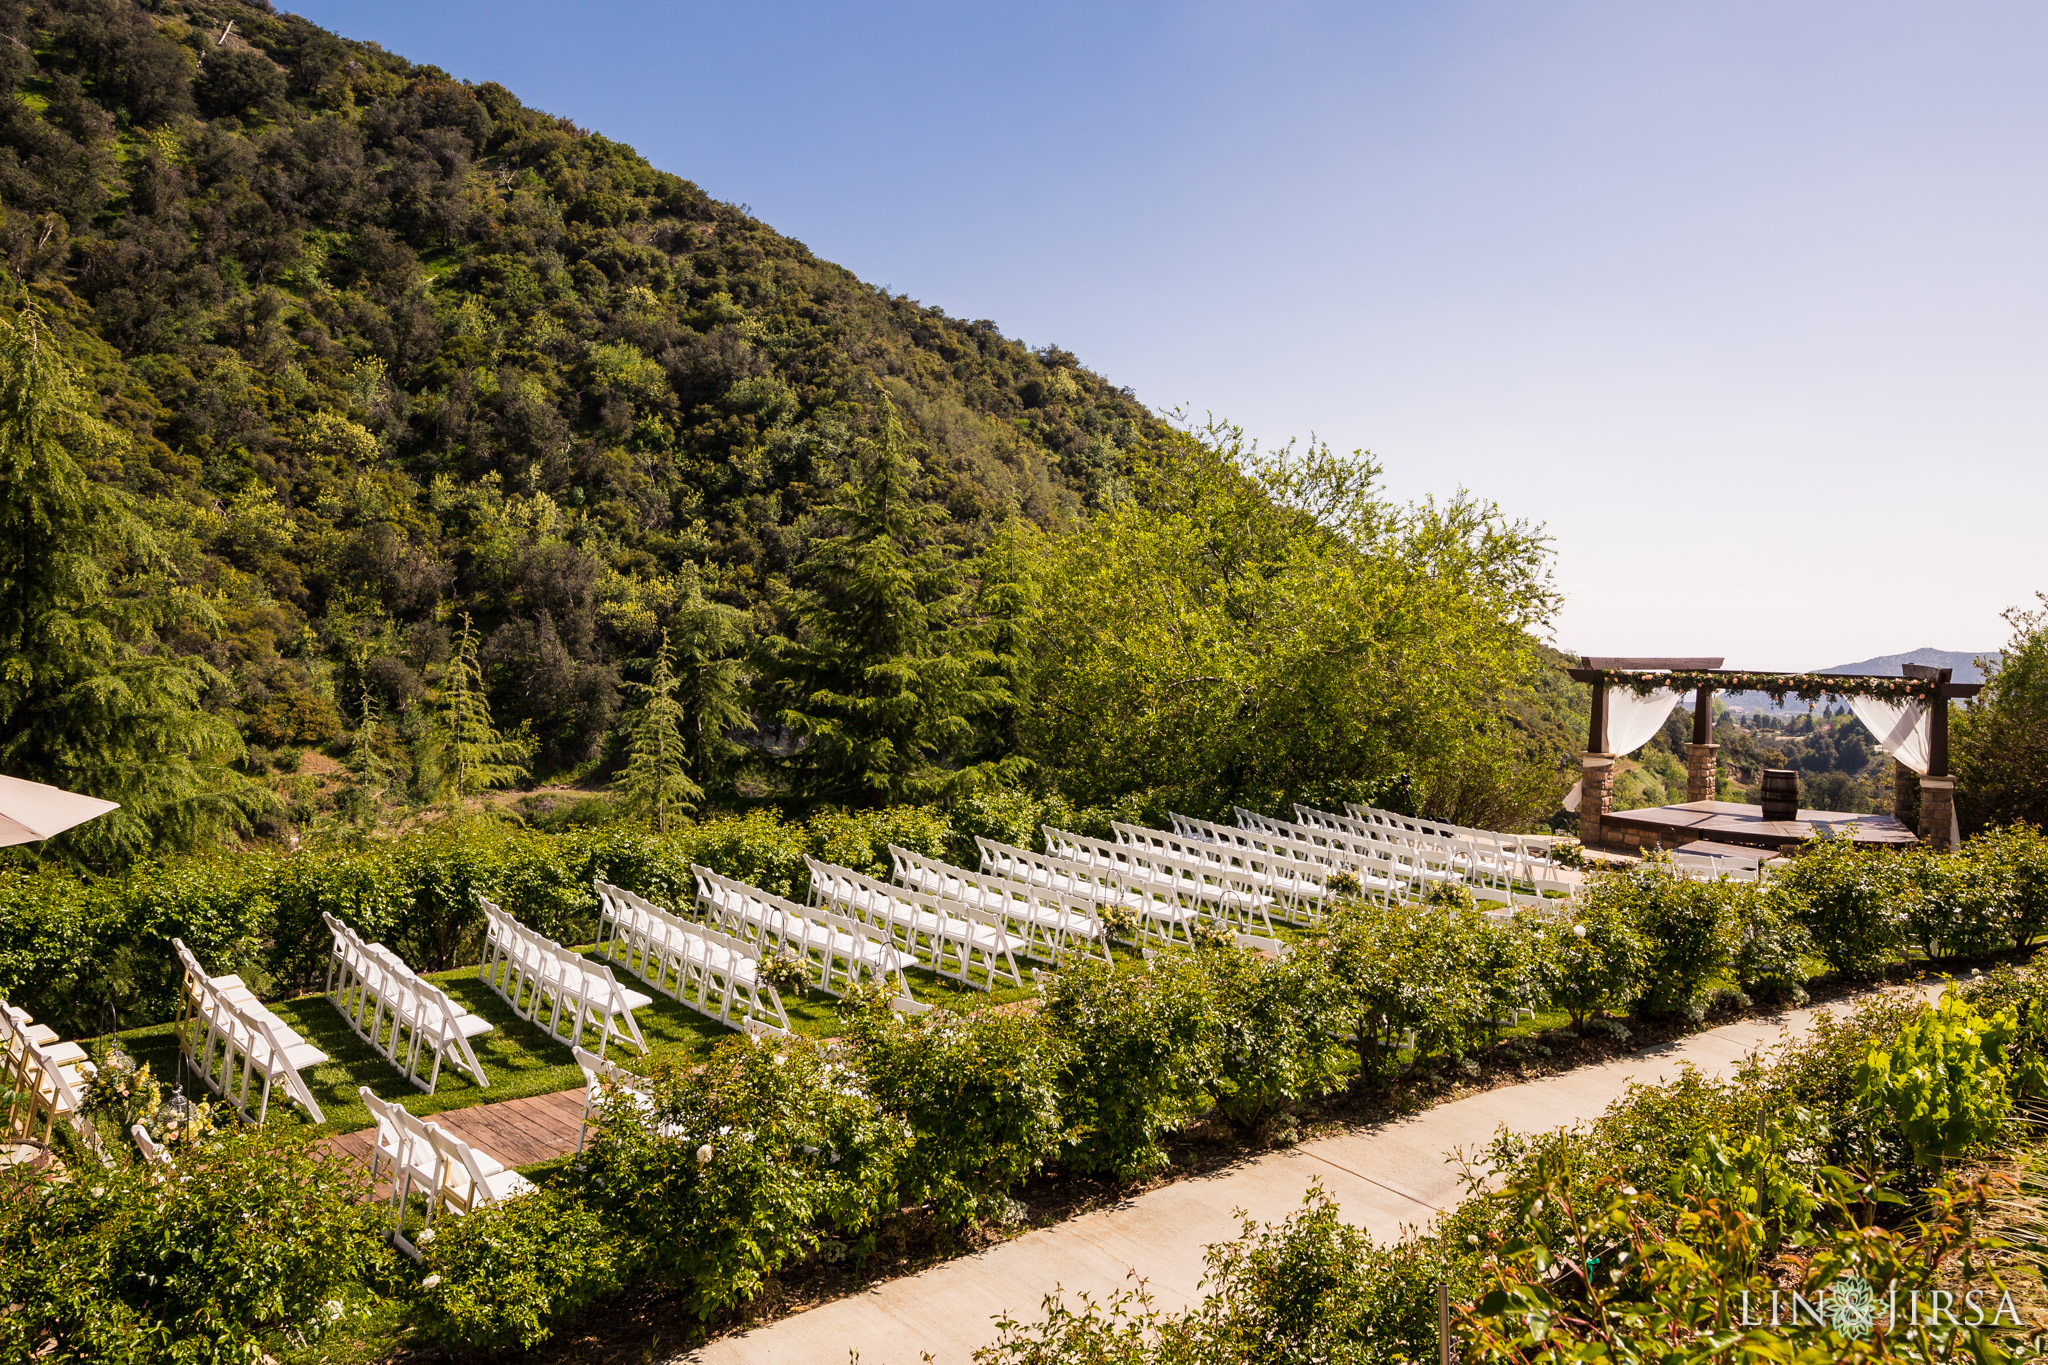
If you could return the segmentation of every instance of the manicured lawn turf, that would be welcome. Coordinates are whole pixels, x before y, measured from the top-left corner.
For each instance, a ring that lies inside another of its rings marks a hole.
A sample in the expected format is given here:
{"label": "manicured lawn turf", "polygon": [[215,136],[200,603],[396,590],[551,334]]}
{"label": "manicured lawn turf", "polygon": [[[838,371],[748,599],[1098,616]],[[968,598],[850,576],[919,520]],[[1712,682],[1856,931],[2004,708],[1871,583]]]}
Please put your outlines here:
{"label": "manicured lawn turf", "polygon": [[[490,1085],[486,1089],[444,1062],[434,1094],[424,1093],[350,1028],[337,1007],[321,993],[270,1003],[271,1011],[330,1056],[329,1062],[302,1073],[327,1121],[317,1126],[278,1089],[273,1091],[268,1124],[297,1127],[319,1136],[368,1128],[372,1122],[357,1092],[362,1085],[384,1100],[398,1100],[419,1117],[475,1105],[571,1089],[584,1084],[565,1031],[551,1042],[544,1028],[517,1017],[508,1003],[480,979],[474,966],[427,975],[466,1008],[492,1022],[493,1030],[470,1041]],[[650,1048],[644,1059],[630,1043],[613,1039],[605,1055],[632,1070],[645,1071],[651,1062],[686,1063],[704,1058],[719,1040],[737,1033],[664,995],[656,994],[615,964],[621,983],[655,997],[634,1014]],[[963,988],[920,969],[906,972],[914,998],[937,1007],[967,1009],[1031,998],[1031,988],[1003,987],[991,992]],[[175,1027],[168,1024],[122,1032],[123,1047],[169,1084],[179,1075]],[[783,997],[793,1032],[816,1039],[838,1035],[844,1028],[832,999],[811,992],[806,998]],[[196,1083],[187,1092],[197,1099],[212,1098]],[[586,1031],[585,1043],[595,1050],[593,1037]]]}

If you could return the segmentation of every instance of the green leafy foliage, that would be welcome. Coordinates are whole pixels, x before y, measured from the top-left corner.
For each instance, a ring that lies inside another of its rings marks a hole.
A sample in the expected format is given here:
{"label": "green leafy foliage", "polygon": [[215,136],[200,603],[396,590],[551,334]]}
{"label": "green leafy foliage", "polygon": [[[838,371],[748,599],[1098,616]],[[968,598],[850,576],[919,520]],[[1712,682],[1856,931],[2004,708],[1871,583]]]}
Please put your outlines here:
{"label": "green leafy foliage", "polygon": [[1854,975],[1878,972],[1900,957],[1906,942],[1906,918],[1893,863],[1882,850],[1858,848],[1845,839],[1812,841],[1802,847],[1791,866],[1775,873],[1775,885],[1791,898],[1797,918],[1807,928],[1817,952],[1836,971]]}
{"label": "green leafy foliage", "polygon": [[23,1360],[55,1350],[60,1358],[242,1365],[289,1335],[312,1340],[330,1326],[360,1279],[388,1264],[383,1210],[367,1201],[364,1169],[351,1163],[321,1159],[308,1147],[259,1131],[235,1131],[179,1152],[174,1176],[136,1161],[101,1168],[91,1163],[63,1181],[11,1170],[0,1178],[0,1293],[12,1307],[0,1317],[0,1355]]}
{"label": "green leafy foliage", "polygon": [[750,1300],[783,1264],[869,1234],[895,1186],[897,1167],[912,1139],[907,1126],[858,1089],[855,1076],[815,1045],[800,1041],[760,1043],[736,1040],[720,1048],[699,1073],[656,1068],[651,1111],[630,1104],[609,1104],[585,1154],[579,1183],[583,1200],[632,1248],[633,1266],[674,1287],[701,1318]]}
{"label": "green leafy foliage", "polygon": [[1957,815],[1972,826],[2027,822],[2037,827],[2048,824],[2048,597],[2041,597],[2033,609],[2015,608],[2005,614],[2012,636],[1996,661],[1986,661],[1984,690],[1959,709],[1952,719],[1951,755],[1960,790]]}
{"label": "green leafy foliage", "polygon": [[0,660],[0,765],[11,775],[93,793],[122,806],[68,836],[57,846],[89,860],[106,863],[155,846],[192,847],[214,841],[263,807],[262,793],[228,768],[243,746],[232,726],[203,706],[207,694],[225,679],[209,663],[165,648],[166,634],[203,639],[219,623],[201,599],[173,580],[166,551],[135,511],[134,500],[94,478],[93,464],[105,460],[118,435],[97,417],[38,308],[18,296],[0,318]]}
{"label": "green leafy foliage", "polygon": [[1633,925],[1644,951],[1640,969],[1643,988],[1636,1006],[1649,1017],[1703,1018],[1707,988],[1727,970],[1734,945],[1726,883],[1706,882],[1682,876],[1668,859],[1652,859],[1626,872],[1593,877],[1575,919],[1588,925],[1588,942],[1597,926],[1623,921]]}
{"label": "green leafy foliage", "polygon": [[1588,1017],[1626,1012],[1640,998],[1648,982],[1650,946],[1622,898],[1611,894],[1589,895],[1585,903],[1545,927],[1546,949],[1541,959],[1546,975],[1546,993],[1552,1004],[1569,1012],[1574,1028],[1583,1028]]}
{"label": "green leafy foliage", "polygon": [[1562,753],[1535,739],[1537,651],[1529,632],[1554,606],[1543,535],[1474,499],[1401,507],[1383,498],[1370,459],[1343,459],[1324,449],[1264,457],[1228,427],[1177,436],[1134,476],[1133,494],[1045,546],[1019,725],[1025,753],[1079,806],[1131,800],[1157,817],[1167,810],[1226,818],[1231,804],[1282,810],[1289,799],[1361,799],[1408,772],[1433,814],[1503,828],[1549,812],[1561,791]]}
{"label": "green leafy foliage", "polygon": [[1986,1017],[1968,1000],[1951,990],[1930,1010],[1907,1025],[1892,1045],[1871,1049],[1857,1075],[1857,1084],[1867,1104],[1885,1113],[1902,1130],[1918,1163],[1933,1167],[1981,1147],[1995,1135],[2011,1108],[2010,1075],[2003,1050],[2017,1029],[2015,1017],[2007,1011]]}
{"label": "green leafy foliage", "polygon": [[[503,733],[528,724],[542,778],[615,763],[622,685],[645,678],[663,628],[671,631],[686,712],[706,722],[690,743],[692,778],[722,801],[745,789],[787,793],[785,734],[756,730],[789,699],[760,673],[759,639],[806,635],[793,595],[866,443],[900,413],[905,505],[960,557],[1013,518],[1054,526],[1116,489],[1129,456],[1159,429],[1142,406],[1054,346],[1032,351],[996,330],[871,286],[620,144],[524,106],[501,85],[472,83],[241,0],[82,0],[0,14],[10,101],[0,102],[0,257],[49,310],[53,335],[82,377],[80,414],[104,419],[85,473],[128,495],[160,554],[149,572],[190,593],[122,594],[93,614],[213,605],[214,623],[155,628],[167,648],[122,660],[143,717],[185,709],[175,674],[190,674],[217,726],[192,760],[203,768],[232,758],[238,729],[258,769],[334,743],[371,697],[381,718],[369,735],[409,804],[432,801],[451,765],[423,710],[450,664],[453,627],[468,613],[489,709]],[[926,740],[949,730],[938,714],[882,726],[898,755],[860,772],[930,776]],[[723,692],[735,709],[705,707],[689,695],[698,665],[705,695]],[[887,688],[832,690],[882,703]]]}
{"label": "green leafy foliage", "polygon": [[1207,1091],[1216,1074],[1219,1028],[1206,978],[1191,954],[1168,954],[1149,963],[1149,970],[1117,972],[1102,964],[1088,963],[1062,971],[1045,986],[1041,1012],[1061,1055],[1060,1110],[1074,1145],[1062,1164],[1128,1180],[1158,1170],[1168,1159],[1161,1140],[1205,1107]]}
{"label": "green leafy foliage", "polygon": [[1336,1022],[1337,991],[1312,954],[1294,954],[1274,960],[1227,942],[1204,950],[1198,956],[1217,1004],[1216,1076],[1211,1086],[1219,1113],[1242,1128],[1257,1128],[1290,1108],[1313,1100],[1340,1087],[1346,1069],[1340,1048],[1327,1027]]}
{"label": "green leafy foliage", "polygon": [[426,1337],[471,1351],[531,1348],[549,1339],[557,1327],[591,1302],[617,1291],[623,1280],[623,1252],[593,1209],[544,1187],[501,1204],[481,1208],[461,1218],[444,1220],[426,1249],[420,1319]]}
{"label": "green leafy foliage", "polygon": [[908,1203],[929,1203],[943,1225],[950,1226],[999,1212],[1007,1194],[1059,1153],[1065,1135],[1060,1112],[1060,1062],[1051,1038],[1034,1015],[984,1009],[962,1015],[943,1009],[912,1019],[892,1011],[876,998],[851,1005],[855,1059],[867,1091],[885,1111],[902,1119],[914,1135],[898,1166],[901,1196]]}

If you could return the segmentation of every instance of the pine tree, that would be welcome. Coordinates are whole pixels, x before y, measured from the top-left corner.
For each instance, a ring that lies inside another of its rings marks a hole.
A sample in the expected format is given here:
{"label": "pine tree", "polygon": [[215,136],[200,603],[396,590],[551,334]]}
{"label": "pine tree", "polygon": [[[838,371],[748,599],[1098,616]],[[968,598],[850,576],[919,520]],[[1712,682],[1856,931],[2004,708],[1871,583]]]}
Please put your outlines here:
{"label": "pine tree", "polygon": [[751,620],[747,613],[703,597],[700,584],[692,576],[671,614],[665,640],[671,644],[679,705],[683,716],[683,741],[690,772],[706,785],[721,781],[746,749],[730,737],[736,731],[751,728],[752,719],[743,699],[755,675],[744,659]]}
{"label": "pine tree", "polygon": [[380,722],[370,689],[364,688],[358,723],[351,732],[346,766],[352,778],[347,803],[353,818],[366,822],[378,810],[391,784],[391,766],[375,745]]}
{"label": "pine tree", "polygon": [[113,452],[123,438],[96,417],[33,302],[0,319],[0,771],[120,802],[121,808],[60,838],[56,849],[101,864],[149,851],[198,846],[242,824],[273,800],[266,791],[229,767],[244,751],[233,725],[202,707],[203,694],[226,680],[203,660],[171,653],[157,633],[174,622],[205,634],[215,625],[204,604],[165,577],[163,558],[125,496],[88,475],[80,457]]}
{"label": "pine tree", "polygon": [[799,637],[777,642],[786,684],[792,694],[781,721],[810,742],[797,760],[811,796],[848,801],[890,802],[943,795],[987,775],[956,766],[975,738],[975,718],[995,710],[1007,698],[978,625],[963,613],[963,575],[949,548],[933,534],[945,511],[912,495],[920,472],[893,404],[883,397],[881,435],[861,444],[854,473],[825,518],[838,533],[818,542],[800,573],[804,588],[794,602]]}
{"label": "pine tree", "polygon": [[454,654],[443,677],[441,691],[441,725],[449,759],[448,783],[454,801],[523,779],[536,745],[522,730],[502,736],[492,721],[478,654],[479,641],[468,614],[464,615]]}
{"label": "pine tree", "polygon": [[670,634],[664,632],[649,684],[629,684],[645,698],[629,723],[629,762],[614,786],[624,795],[626,810],[649,815],[657,831],[667,833],[670,812],[687,813],[703,798],[702,788],[689,777],[684,732],[687,716],[678,695],[682,685],[671,664]]}

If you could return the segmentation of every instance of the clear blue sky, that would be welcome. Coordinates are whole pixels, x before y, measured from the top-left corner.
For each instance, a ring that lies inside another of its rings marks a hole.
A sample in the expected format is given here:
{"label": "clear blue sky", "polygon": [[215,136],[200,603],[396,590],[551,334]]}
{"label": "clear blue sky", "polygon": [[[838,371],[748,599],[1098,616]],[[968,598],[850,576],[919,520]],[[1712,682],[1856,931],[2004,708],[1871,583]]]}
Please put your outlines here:
{"label": "clear blue sky", "polygon": [[532,3],[528,0],[310,0],[297,7],[315,21],[473,80],[496,79],[534,105],[621,140],[866,278],[1039,344],[1058,343],[1150,404],[1228,416],[1269,442],[1310,435],[1375,452],[1403,497],[1467,487],[1550,527],[1567,596],[1557,642],[1592,653],[1723,653],[1733,666],[1806,668],[1918,647],[1993,649],[2006,637],[1997,613],[2048,586],[2048,178],[2048,5],[1955,3],[1021,4]]}

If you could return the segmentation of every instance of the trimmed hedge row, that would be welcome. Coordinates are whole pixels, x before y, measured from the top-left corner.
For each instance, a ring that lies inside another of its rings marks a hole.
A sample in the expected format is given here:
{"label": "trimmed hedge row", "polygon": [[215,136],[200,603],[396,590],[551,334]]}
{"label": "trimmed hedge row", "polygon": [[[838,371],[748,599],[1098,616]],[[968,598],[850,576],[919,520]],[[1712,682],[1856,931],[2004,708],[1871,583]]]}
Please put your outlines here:
{"label": "trimmed hedge row", "polygon": [[219,853],[142,863],[115,877],[87,879],[59,868],[0,868],[0,995],[68,1035],[98,1031],[105,1002],[116,1005],[124,1028],[162,1021],[175,1014],[179,978],[169,940],[181,937],[214,973],[238,973],[265,997],[314,989],[323,978],[330,942],[320,914],[328,912],[389,945],[422,971],[475,962],[484,927],[475,892],[505,905],[538,930],[566,941],[588,941],[598,912],[590,881],[598,876],[665,901],[694,897],[691,864],[699,862],[781,894],[802,896],[805,855],[885,874],[888,842],[943,856],[954,831],[930,808],[901,807],[869,812],[823,811],[801,826],[765,810],[695,825],[663,837],[627,824],[548,834],[492,819],[448,823],[347,848]]}

